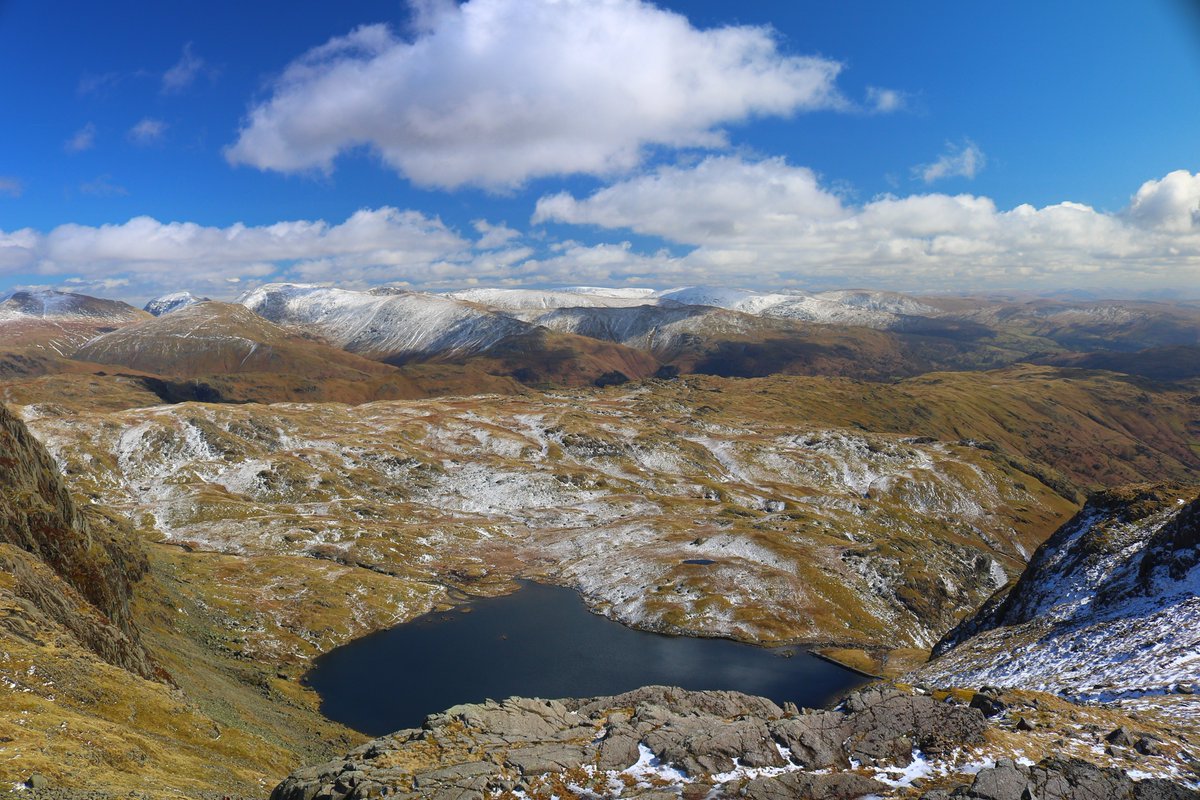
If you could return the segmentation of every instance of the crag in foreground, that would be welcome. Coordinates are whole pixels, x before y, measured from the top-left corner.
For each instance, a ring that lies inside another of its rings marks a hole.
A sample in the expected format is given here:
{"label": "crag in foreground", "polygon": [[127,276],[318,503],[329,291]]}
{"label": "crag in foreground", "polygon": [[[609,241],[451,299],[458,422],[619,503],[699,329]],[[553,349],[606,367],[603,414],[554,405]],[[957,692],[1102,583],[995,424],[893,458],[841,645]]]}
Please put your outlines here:
{"label": "crag in foreground", "polygon": [[[450,323],[452,349],[415,355],[399,311],[430,296],[274,289],[239,305],[197,303],[155,318],[104,301],[8,299],[3,394],[21,418],[2,411],[3,661],[2,774],[15,783],[37,771],[56,786],[191,796],[208,791],[265,796],[288,770],[351,750],[363,737],[319,717],[315,697],[295,680],[322,651],[468,595],[507,592],[523,577],[575,587],[596,611],[649,630],[817,645],[830,656],[925,688],[868,691],[841,711],[804,716],[761,700],[646,690],[620,698],[458,708],[324,767],[301,771],[278,791],[298,796],[362,796],[383,787],[417,793],[527,792],[699,792],[706,786],[754,796],[922,795],[973,783],[978,796],[1047,796],[1060,783],[1166,798],[1195,782],[1196,485],[1200,390],[1185,360],[1155,359],[1156,348],[1195,348],[1188,308],[1022,309],[967,303],[943,309],[897,296],[776,302],[793,317],[670,302],[605,304],[531,312],[478,305],[523,297],[433,298],[431,320]],[[1185,482],[1107,491],[1076,513],[1085,493],[1150,478]],[[375,323],[353,331],[338,326],[366,309]],[[630,382],[667,365],[685,377]],[[553,320],[584,320],[605,342]],[[857,369],[884,382],[831,378]],[[926,373],[933,366],[995,370]],[[1089,354],[1101,339],[1124,348]]]}

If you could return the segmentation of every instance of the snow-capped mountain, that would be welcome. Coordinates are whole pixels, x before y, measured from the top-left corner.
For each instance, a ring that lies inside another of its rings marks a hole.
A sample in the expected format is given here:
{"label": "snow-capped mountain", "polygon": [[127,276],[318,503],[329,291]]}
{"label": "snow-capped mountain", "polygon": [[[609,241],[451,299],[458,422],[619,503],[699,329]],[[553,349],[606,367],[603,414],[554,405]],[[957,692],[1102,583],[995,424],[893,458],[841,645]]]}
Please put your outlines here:
{"label": "snow-capped mountain", "polygon": [[937,309],[906,296],[887,292],[859,291],[837,291],[813,294],[795,292],[777,293],[704,286],[694,286],[662,290],[644,288],[622,289],[595,287],[574,287],[559,289],[501,289],[483,288],[450,292],[446,296],[478,303],[509,312],[525,320],[541,322],[536,315],[536,311],[581,308],[605,308],[698,306],[718,308],[756,316],[792,319],[824,324],[853,325],[885,329],[895,326],[904,316],[924,316],[938,313]]}
{"label": "snow-capped mountain", "polygon": [[462,355],[482,352],[508,337],[529,331],[531,326],[509,316],[449,297],[419,292],[380,293],[376,294],[300,284],[269,284],[241,295],[236,301],[272,322],[317,333],[339,347],[373,359],[398,360],[414,357],[451,354]]}
{"label": "snow-capped mountain", "polygon": [[1200,674],[1200,489],[1168,485],[1107,491],[1094,498],[1038,550],[1021,577],[1006,596],[994,598],[979,613],[951,632],[935,651],[941,656],[919,672],[923,680],[944,683],[1038,689],[1061,693],[1077,701],[1116,701],[1135,708],[1152,706],[1164,711],[1200,703],[1193,693]]}
{"label": "snow-capped mountain", "polygon": [[936,313],[937,309],[906,296],[892,293],[867,291],[837,291],[814,294],[798,293],[771,293],[700,286],[669,290],[656,294],[658,300],[694,305],[712,306],[759,316],[793,319],[824,324],[852,325],[884,329],[892,327],[897,324],[902,316],[923,316]]}
{"label": "snow-capped mountain", "polygon": [[144,307],[145,311],[157,317],[164,315],[185,307],[210,300],[210,298],[197,296],[188,291],[177,291],[152,299]]}
{"label": "snow-capped mountain", "polygon": [[613,290],[583,287],[577,288],[542,290],[477,288],[446,293],[446,297],[485,305],[495,309],[516,312],[579,307],[598,308],[639,306],[654,302],[653,290]]}
{"label": "snow-capped mountain", "polygon": [[564,307],[529,316],[529,320],[552,330],[616,342],[657,354],[664,354],[678,345],[682,339],[726,335],[739,335],[768,326],[753,317],[710,307],[672,304],[659,306],[639,304],[631,307]]}

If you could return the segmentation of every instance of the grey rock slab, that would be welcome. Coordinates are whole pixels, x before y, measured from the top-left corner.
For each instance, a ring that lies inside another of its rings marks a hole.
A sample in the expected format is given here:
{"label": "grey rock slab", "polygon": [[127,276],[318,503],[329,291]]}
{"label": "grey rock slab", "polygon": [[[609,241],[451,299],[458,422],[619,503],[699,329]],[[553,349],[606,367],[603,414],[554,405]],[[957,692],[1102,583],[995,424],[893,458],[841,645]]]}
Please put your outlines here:
{"label": "grey rock slab", "polygon": [[667,686],[647,686],[620,695],[566,702],[581,715],[589,717],[616,708],[636,708],[640,706],[658,705],[677,715],[710,715],[725,719],[732,719],[744,716],[752,716],[764,719],[780,718],[785,714],[778,705],[768,699],[731,691],[704,691],[694,692]]}
{"label": "grey rock slab", "polygon": [[850,765],[842,744],[849,737],[850,729],[845,715],[837,712],[819,712],[769,722],[769,728],[773,736],[791,751],[794,760],[807,769],[814,770],[834,767],[845,768]]}
{"label": "grey rock slab", "polygon": [[798,772],[772,777],[760,778],[747,782],[742,788],[739,796],[756,800],[796,800],[801,797],[807,800],[853,800],[870,795],[881,795],[889,791],[890,787],[869,777],[855,773],[836,773],[820,775]]}
{"label": "grey rock slab", "polygon": [[639,737],[628,728],[623,727],[610,730],[600,744],[597,764],[598,768],[605,770],[624,770],[636,763],[639,759]]}
{"label": "grey rock slab", "polygon": [[685,771],[689,776],[726,772],[734,768],[736,758],[742,765],[754,767],[782,766],[786,764],[765,722],[747,719],[726,722],[710,717],[680,718],[649,733],[644,737],[645,743],[659,759]]}
{"label": "grey rock slab", "polygon": [[992,768],[983,770],[978,774],[971,787],[970,797],[982,800],[1020,800],[1024,794],[1030,793],[1030,779],[1028,769],[1021,768],[1010,760],[1001,760]]}
{"label": "grey rock slab", "polygon": [[539,774],[564,771],[578,768],[590,760],[590,754],[587,748],[578,745],[560,744],[556,743],[532,746],[508,751],[505,757],[506,763],[518,769],[524,775]]}

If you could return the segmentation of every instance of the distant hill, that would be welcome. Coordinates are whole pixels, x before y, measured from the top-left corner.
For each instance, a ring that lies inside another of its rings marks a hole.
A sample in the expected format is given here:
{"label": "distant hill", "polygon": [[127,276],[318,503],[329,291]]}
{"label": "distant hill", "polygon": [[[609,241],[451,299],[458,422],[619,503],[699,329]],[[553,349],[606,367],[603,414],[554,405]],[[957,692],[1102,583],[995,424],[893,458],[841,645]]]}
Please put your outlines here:
{"label": "distant hill", "polygon": [[150,315],[123,302],[52,290],[12,292],[0,300],[0,352],[36,354],[53,357],[69,354],[78,344],[101,333],[148,318]]}
{"label": "distant hill", "polygon": [[117,365],[152,373],[190,377],[205,375],[264,372],[312,378],[357,378],[391,372],[386,366],[339,350],[282,328],[239,305],[209,301],[188,305],[164,316],[150,318],[97,337],[85,343],[74,352],[74,357],[95,363]]}

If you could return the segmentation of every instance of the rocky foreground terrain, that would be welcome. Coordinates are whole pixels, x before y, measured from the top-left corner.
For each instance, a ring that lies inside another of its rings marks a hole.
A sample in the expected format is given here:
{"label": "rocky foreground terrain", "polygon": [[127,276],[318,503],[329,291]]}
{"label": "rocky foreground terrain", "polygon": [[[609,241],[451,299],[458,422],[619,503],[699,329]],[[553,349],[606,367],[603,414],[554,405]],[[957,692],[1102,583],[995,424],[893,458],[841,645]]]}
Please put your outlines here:
{"label": "rocky foreground terrain", "polygon": [[882,685],[857,691],[832,710],[803,710],[735,692],[690,692],[668,687],[647,687],[613,697],[551,701],[519,698],[457,707],[429,717],[424,726],[370,741],[337,760],[294,772],[273,791],[271,800],[333,800],[381,797],[470,800],[477,798],[725,798],[843,800],[854,798],[979,798],[983,800],[1100,800],[1192,800],[1199,797],[1195,756],[1167,730],[1136,725],[1112,713],[1078,707],[1036,694],[947,693]]}

